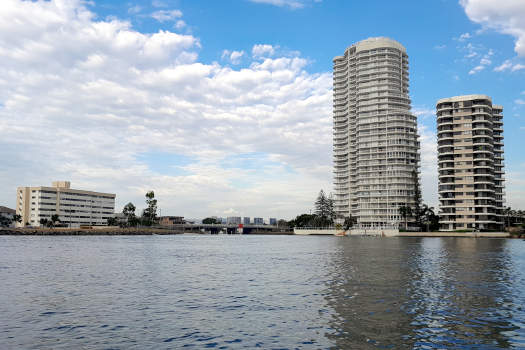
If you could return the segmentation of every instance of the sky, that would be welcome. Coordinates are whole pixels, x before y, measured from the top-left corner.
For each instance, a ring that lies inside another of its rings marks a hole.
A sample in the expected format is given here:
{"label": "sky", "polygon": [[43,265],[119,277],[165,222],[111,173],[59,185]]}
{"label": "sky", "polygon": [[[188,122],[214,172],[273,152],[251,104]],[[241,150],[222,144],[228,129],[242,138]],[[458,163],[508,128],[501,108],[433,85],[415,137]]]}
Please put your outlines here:
{"label": "sky", "polygon": [[405,45],[409,57],[412,112],[417,115],[421,146],[421,168],[423,200],[431,206],[438,207],[435,104],[437,99],[466,94],[485,94],[504,107],[504,133],[507,206],[525,210],[525,1],[519,0],[338,1],[334,0],[55,0],[37,1],[1,0],[0,13],[0,205],[14,207],[17,186],[47,186],[56,180],[70,180],[73,188],[117,193],[116,212],[130,201],[143,209],[145,192],[154,189],[162,215],[179,215],[192,218],[237,216],[291,218],[310,211],[320,189],[332,192],[332,57],[343,54],[346,47],[369,37],[387,36]]}

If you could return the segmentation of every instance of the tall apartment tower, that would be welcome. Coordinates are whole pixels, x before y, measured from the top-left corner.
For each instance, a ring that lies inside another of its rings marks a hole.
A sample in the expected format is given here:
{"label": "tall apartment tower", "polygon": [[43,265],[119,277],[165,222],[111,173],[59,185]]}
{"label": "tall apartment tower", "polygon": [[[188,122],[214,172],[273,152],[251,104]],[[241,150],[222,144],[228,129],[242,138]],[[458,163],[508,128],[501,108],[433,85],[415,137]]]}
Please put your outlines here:
{"label": "tall apartment tower", "polygon": [[333,59],[334,183],[335,194],[334,207],[339,222],[349,215],[356,219],[359,227],[373,227],[398,226],[403,220],[399,213],[399,206],[413,206],[415,187],[419,177],[419,144],[416,118],[411,112],[408,78],[408,57],[405,49],[399,42],[383,37],[365,39],[347,48],[342,56],[337,56]]}
{"label": "tall apartment tower", "polygon": [[504,199],[503,194],[503,137],[502,106],[492,104],[491,97],[484,95],[468,95],[441,99],[437,103],[438,149],[440,217],[440,230],[478,229],[485,230],[502,230],[504,225],[503,210]]}

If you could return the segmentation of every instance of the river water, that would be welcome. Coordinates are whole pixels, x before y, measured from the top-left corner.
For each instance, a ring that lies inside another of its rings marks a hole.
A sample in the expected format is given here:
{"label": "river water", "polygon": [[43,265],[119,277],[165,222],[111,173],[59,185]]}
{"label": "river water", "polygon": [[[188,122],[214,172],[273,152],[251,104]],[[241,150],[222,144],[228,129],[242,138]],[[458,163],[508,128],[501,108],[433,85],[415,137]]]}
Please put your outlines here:
{"label": "river water", "polygon": [[22,237],[0,236],[0,349],[140,349],[219,348],[307,349],[328,348],[355,349],[429,349],[433,348],[488,349],[525,348],[525,241],[519,240],[455,238],[401,238],[285,236],[226,236],[179,235],[175,236],[126,236]]}

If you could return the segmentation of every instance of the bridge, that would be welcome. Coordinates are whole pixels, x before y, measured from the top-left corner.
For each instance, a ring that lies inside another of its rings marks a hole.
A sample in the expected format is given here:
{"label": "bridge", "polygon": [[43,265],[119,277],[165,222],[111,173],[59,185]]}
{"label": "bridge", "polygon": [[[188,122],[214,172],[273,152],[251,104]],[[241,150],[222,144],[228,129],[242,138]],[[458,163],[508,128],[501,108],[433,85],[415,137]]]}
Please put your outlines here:
{"label": "bridge", "polygon": [[[175,230],[179,230],[183,232],[204,232],[213,234],[217,234],[221,232],[228,234],[239,234],[239,224],[191,224],[187,223],[185,224],[163,225],[164,227]],[[243,225],[242,234],[255,234],[259,233],[282,232],[288,232],[293,233],[293,230],[287,228],[279,227],[275,225],[258,225],[252,224],[250,225]]]}

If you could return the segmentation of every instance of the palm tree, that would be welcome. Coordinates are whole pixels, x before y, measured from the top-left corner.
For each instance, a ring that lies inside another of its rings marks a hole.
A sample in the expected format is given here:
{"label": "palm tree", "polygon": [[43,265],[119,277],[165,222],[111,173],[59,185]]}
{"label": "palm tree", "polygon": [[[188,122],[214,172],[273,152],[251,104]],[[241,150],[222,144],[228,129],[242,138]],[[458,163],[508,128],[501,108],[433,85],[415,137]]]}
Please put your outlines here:
{"label": "palm tree", "polygon": [[398,208],[398,210],[400,214],[403,218],[405,222],[405,230],[409,229],[408,228],[407,217],[412,215],[412,208],[408,206],[402,206]]}
{"label": "palm tree", "polygon": [[503,211],[504,215],[506,216],[507,222],[507,229],[510,225],[510,216],[512,211],[511,207],[506,207]]}

